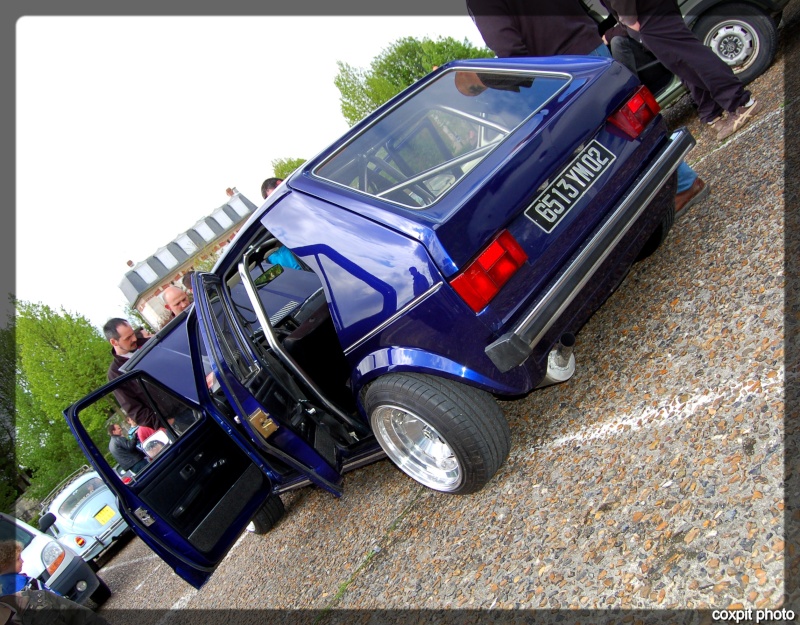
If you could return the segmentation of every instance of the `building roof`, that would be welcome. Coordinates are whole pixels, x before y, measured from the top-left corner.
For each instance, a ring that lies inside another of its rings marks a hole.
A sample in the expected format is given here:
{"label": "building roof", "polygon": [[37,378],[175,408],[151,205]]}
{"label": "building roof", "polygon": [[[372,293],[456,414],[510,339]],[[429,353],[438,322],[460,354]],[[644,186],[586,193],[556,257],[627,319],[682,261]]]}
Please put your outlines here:
{"label": "building roof", "polygon": [[141,295],[155,288],[165,281],[170,281],[176,270],[196,256],[205,249],[212,249],[215,243],[225,239],[243,223],[258,207],[236,190],[227,202],[202,219],[144,260],[137,263],[126,273],[119,286],[129,303],[134,307]]}

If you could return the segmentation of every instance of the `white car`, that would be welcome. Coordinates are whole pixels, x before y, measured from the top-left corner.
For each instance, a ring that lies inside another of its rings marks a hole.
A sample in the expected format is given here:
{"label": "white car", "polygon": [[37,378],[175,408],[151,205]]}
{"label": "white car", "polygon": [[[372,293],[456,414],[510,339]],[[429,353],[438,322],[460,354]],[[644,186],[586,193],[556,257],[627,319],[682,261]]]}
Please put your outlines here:
{"label": "white car", "polygon": [[44,513],[39,522],[40,530],[53,536],[61,543],[72,549],[87,561],[93,561],[118,538],[130,528],[119,512],[114,495],[103,482],[96,472],[84,467],[68,478],[44,500],[42,507]]}
{"label": "white car", "polygon": [[19,520],[4,513],[0,513],[0,540],[18,540],[22,545],[23,573],[42,582],[55,591],[76,602],[96,608],[107,600],[111,593],[110,589],[91,569],[87,563],[71,549],[60,544],[51,537]]}

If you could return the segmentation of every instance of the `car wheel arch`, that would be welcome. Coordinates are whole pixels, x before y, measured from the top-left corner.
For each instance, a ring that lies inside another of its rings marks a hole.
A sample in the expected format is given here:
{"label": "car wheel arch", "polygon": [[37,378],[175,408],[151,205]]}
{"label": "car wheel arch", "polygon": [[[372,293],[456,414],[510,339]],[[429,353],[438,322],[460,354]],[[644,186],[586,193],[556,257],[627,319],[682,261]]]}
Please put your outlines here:
{"label": "car wheel arch", "polygon": [[490,481],[505,461],[509,453],[511,436],[509,426],[502,409],[490,394],[467,385],[437,376],[414,373],[393,373],[378,379],[366,389],[364,400],[374,434],[386,454],[399,469],[416,481],[436,491],[454,494],[469,494],[479,490]]}
{"label": "car wheel arch", "polygon": [[425,374],[449,379],[496,395],[519,395],[527,380],[527,373],[518,368],[502,376],[504,383],[500,381],[501,376],[490,377],[442,355],[430,351],[412,347],[392,346],[373,351],[362,357],[354,368],[351,376],[353,392],[360,397],[368,385],[380,376],[390,373],[408,372]]}

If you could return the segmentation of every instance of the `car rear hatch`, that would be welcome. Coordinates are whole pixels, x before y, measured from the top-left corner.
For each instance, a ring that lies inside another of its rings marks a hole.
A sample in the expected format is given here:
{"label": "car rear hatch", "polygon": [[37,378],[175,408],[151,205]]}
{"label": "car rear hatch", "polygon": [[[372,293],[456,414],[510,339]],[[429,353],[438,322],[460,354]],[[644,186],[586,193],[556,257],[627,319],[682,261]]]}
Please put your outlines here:
{"label": "car rear hatch", "polygon": [[[606,219],[618,201],[667,140],[667,130],[651,97],[617,63],[581,61],[573,63],[568,82],[506,140],[514,145],[512,150],[499,149],[476,166],[469,176],[485,182],[464,190],[464,196],[436,229],[436,237],[458,269],[448,280],[476,313],[495,331],[500,331],[544,289]],[[493,267],[498,259],[508,263],[505,272],[486,293],[481,290],[485,272],[482,267]],[[620,128],[619,115],[627,115],[631,106],[645,108],[645,124],[638,128]]]}
{"label": "car rear hatch", "polygon": [[[347,208],[421,240],[442,273],[494,333],[499,331],[544,288],[608,215],[614,205],[667,141],[667,130],[649,94],[641,92],[639,82],[620,64],[596,57],[555,57],[536,59],[507,59],[455,63],[426,79],[365,120],[310,167],[316,176],[338,184],[354,196]],[[489,254],[488,264],[504,257],[517,266],[488,306],[465,296],[457,282],[486,259],[480,255]],[[302,190],[313,192],[312,180],[298,176],[291,181]],[[650,114],[640,127],[631,129],[642,106]],[[620,114],[634,117],[618,122]],[[492,242],[505,231],[498,245]]]}

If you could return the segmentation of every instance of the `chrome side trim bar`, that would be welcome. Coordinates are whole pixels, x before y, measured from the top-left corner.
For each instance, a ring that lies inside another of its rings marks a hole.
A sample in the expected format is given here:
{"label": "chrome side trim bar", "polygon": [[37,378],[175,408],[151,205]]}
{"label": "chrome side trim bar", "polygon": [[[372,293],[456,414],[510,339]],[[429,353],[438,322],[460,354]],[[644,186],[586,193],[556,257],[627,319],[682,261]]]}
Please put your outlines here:
{"label": "chrome side trim bar", "polygon": [[640,178],[635,185],[620,201],[611,215],[574,260],[513,328],[485,348],[485,352],[500,371],[505,372],[523,363],[543,337],[616,247],[620,241],[646,209],[649,204],[695,143],[694,139],[687,129],[681,128],[673,132],[668,143],[649,168]]}

